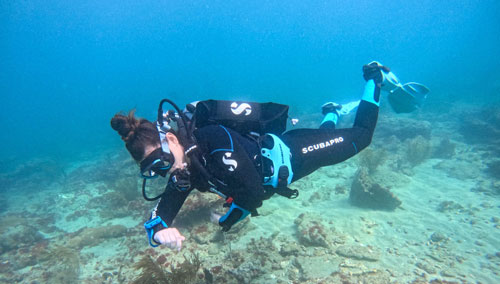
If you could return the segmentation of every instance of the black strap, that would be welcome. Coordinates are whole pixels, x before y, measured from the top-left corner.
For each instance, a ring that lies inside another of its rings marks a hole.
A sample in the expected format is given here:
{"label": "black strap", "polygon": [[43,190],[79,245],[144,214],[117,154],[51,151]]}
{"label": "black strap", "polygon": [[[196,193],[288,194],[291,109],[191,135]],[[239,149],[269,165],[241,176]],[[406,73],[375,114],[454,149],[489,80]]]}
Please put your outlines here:
{"label": "black strap", "polygon": [[146,183],[147,179],[144,178],[143,180],[142,189],[142,193],[145,200],[150,201],[154,201],[160,198],[163,194],[164,193],[162,193],[155,197],[151,198],[146,195]]}

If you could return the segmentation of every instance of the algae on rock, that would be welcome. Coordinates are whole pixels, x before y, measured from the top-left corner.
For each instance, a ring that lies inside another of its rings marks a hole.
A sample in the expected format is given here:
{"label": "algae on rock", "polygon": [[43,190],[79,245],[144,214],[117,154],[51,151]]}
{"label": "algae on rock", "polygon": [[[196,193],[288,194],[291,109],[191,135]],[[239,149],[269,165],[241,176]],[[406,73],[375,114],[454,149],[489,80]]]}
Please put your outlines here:
{"label": "algae on rock", "polygon": [[357,172],[352,184],[349,199],[352,204],[359,207],[375,209],[389,210],[393,210],[400,206],[402,202],[387,189],[374,182],[370,177],[366,169],[362,168]]}
{"label": "algae on rock", "polygon": [[412,167],[422,163],[424,161],[429,158],[431,151],[431,147],[430,143],[428,139],[421,136],[418,136],[414,138],[407,141],[406,155],[407,161]]}
{"label": "algae on rock", "polygon": [[359,154],[360,158],[359,160],[360,164],[360,166],[365,167],[368,169],[369,173],[374,173],[378,167],[384,163],[387,157],[387,153],[384,149],[380,149],[374,150],[370,148],[367,148]]}

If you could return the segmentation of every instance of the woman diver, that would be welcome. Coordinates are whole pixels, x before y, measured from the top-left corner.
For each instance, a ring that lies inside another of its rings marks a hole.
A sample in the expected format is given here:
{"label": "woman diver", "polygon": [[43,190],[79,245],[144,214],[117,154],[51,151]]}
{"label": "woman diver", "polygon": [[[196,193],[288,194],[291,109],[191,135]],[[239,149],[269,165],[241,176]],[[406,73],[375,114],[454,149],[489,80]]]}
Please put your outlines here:
{"label": "woman diver", "polygon": [[[388,89],[392,74],[388,68],[375,61],[363,66],[363,74],[366,84],[356,115],[353,127],[346,129],[334,129],[343,107],[332,102],[323,105],[322,110],[325,117],[319,129],[295,129],[282,133],[270,134],[256,139],[221,124],[209,124],[193,127],[192,134],[185,130],[189,128],[179,117],[185,116],[175,105],[177,113],[171,111],[164,115],[160,103],[159,120],[156,124],[144,119],[135,119],[133,110],[129,115],[116,114],[111,121],[112,128],[118,132],[134,160],[139,163],[142,177],[147,178],[170,175],[166,188],[145,226],[150,244],[156,246],[163,244],[170,248],[180,250],[185,237],[171,224],[190,192],[195,188],[202,192],[210,191],[218,194],[224,198],[229,209],[225,215],[218,217],[218,224],[226,231],[250,214],[257,215],[256,209],[260,207],[263,201],[276,193],[292,198],[297,196],[297,192],[288,188],[288,184],[310,174],[318,168],[339,163],[357,154],[371,143],[378,116],[381,89]],[[251,110],[233,102],[232,112],[250,116]],[[182,125],[175,131],[169,126],[171,121],[178,121]]]}

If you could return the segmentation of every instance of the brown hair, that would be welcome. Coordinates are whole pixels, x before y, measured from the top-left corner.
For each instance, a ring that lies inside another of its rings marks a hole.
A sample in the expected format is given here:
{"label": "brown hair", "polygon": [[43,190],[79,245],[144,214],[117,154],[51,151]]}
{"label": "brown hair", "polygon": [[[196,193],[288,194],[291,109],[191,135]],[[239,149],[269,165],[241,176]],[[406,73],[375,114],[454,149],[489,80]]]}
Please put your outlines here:
{"label": "brown hair", "polygon": [[145,150],[147,146],[160,146],[160,138],[156,126],[151,122],[145,119],[135,117],[135,110],[131,110],[128,115],[116,114],[111,120],[111,126],[121,137],[124,142],[125,140],[126,147],[133,158],[137,161],[141,161],[144,157]]}

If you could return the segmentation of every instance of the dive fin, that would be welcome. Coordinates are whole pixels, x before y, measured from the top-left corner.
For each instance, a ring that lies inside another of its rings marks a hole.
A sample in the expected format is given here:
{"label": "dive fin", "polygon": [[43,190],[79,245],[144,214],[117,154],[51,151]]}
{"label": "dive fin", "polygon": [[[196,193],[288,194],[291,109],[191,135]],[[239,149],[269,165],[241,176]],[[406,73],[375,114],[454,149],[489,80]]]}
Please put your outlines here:
{"label": "dive fin", "polygon": [[415,82],[411,82],[402,85],[396,88],[389,92],[388,99],[391,106],[396,113],[408,113],[412,112],[421,107],[427,96],[430,91],[426,86]]}

